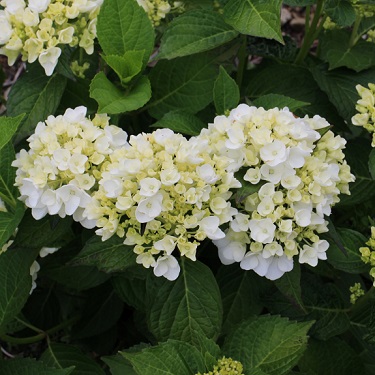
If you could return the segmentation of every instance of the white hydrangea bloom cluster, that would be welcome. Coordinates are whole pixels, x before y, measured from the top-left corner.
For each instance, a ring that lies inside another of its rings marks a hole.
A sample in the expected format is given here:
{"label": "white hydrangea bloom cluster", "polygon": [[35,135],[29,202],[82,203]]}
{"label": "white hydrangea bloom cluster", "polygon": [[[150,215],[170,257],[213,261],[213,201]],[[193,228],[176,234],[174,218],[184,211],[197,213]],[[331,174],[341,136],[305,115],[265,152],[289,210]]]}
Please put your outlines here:
{"label": "white hydrangea bloom cluster", "polygon": [[134,245],[134,251],[137,255],[137,262],[147,268],[152,267],[155,276],[163,276],[170,280],[177,279],[180,269],[177,259],[172,254],[176,251],[181,255],[196,261],[196,250],[200,242],[207,238],[215,241],[226,236],[219,226],[230,221],[237,212],[228,201],[232,194],[229,190],[241,186],[232,172],[228,171],[228,161],[226,157],[213,157],[207,151],[207,142],[196,137],[189,140],[169,129],[161,129],[149,134],[145,133],[130,137],[130,147],[124,147],[113,152],[110,156],[110,161],[102,172],[102,177],[98,191],[93,194],[93,198],[84,214],[90,220],[95,220],[99,229],[95,232],[105,240],[115,234],[125,238],[124,244]]}
{"label": "white hydrangea bloom cluster", "polygon": [[159,26],[161,21],[172,11],[176,11],[180,12],[184,10],[184,4],[182,1],[160,0],[137,0],[137,3],[144,9],[148,16],[154,26]]}
{"label": "white hydrangea bloom cluster", "polygon": [[237,205],[239,212],[229,226],[225,238],[214,241],[219,250],[219,256],[223,264],[240,263],[241,268],[255,272],[272,280],[280,278],[284,273],[293,270],[293,256],[299,255],[299,262],[316,266],[319,259],[325,259],[328,242],[319,238],[319,234],[328,231],[324,216],[331,214],[331,206],[339,201],[339,193],[349,194],[348,183],[355,180],[341,152],[346,143],[344,139],[328,130],[322,137],[317,130],[327,128],[330,124],[320,116],[297,118],[286,108],[266,110],[241,104],[235,109],[231,111],[229,116],[217,116],[212,124],[201,132],[200,138],[209,142],[212,153],[230,160],[231,172],[244,171],[243,179],[253,185],[255,192]]}
{"label": "white hydrangea bloom cluster", "polygon": [[52,75],[62,51],[61,45],[78,46],[84,49],[88,54],[92,54],[94,49],[94,40],[96,36],[97,15],[104,0],[2,0],[0,3],[5,9],[0,11],[0,54],[7,55],[9,65],[13,65],[20,53],[23,60],[31,63],[38,60],[48,76]]}
{"label": "white hydrangea bloom cluster", "polygon": [[364,127],[368,132],[372,133],[372,147],[375,147],[375,84],[369,83],[367,88],[360,85],[356,85],[356,89],[361,98],[357,102],[356,106],[357,114],[352,117],[352,121],[353,125],[360,126]]}
{"label": "white hydrangea bloom cluster", "polygon": [[28,138],[30,151],[21,150],[11,165],[18,168],[16,174],[16,184],[19,188],[21,194],[20,199],[25,202],[26,206],[32,209],[32,214],[35,219],[40,219],[47,214],[63,217],[73,215],[73,218],[87,228],[92,228],[95,224],[82,216],[83,211],[91,199],[91,194],[97,185],[97,181],[101,178],[101,172],[110,156],[116,149],[127,145],[127,134],[121,129],[114,125],[110,125],[108,115],[98,114],[91,120],[86,117],[86,107],[78,107],[74,109],[68,109],[64,114],[56,117],[50,115],[45,122],[38,123],[34,134]]}

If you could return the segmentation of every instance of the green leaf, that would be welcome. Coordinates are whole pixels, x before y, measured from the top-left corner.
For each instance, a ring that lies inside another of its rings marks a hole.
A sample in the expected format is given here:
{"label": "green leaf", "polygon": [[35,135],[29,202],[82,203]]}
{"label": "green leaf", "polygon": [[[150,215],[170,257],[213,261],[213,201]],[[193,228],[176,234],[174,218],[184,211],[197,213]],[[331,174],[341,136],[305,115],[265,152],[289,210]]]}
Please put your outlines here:
{"label": "green leaf", "polygon": [[332,30],[326,31],[321,41],[321,58],[329,63],[330,70],[341,67],[347,67],[356,71],[357,72],[367,69],[375,65],[375,44],[367,42],[361,39],[353,46],[351,48],[349,44],[350,37],[350,33],[345,30],[339,29],[341,30]]}
{"label": "green leaf", "polygon": [[375,27],[375,15],[371,17],[363,17],[361,20],[358,31],[358,35],[362,35],[366,33]]}
{"label": "green leaf", "polygon": [[287,374],[298,362],[306,347],[308,337],[307,333],[313,322],[303,322],[299,323],[277,316],[260,316],[248,320],[240,324],[236,330],[228,336],[224,344],[223,349],[224,354],[239,361],[243,364],[246,375],[251,375],[255,369],[259,369],[269,375],[280,375]]}
{"label": "green leaf", "polygon": [[336,108],[340,115],[349,123],[351,123],[351,118],[356,112],[355,107],[356,103],[359,98],[355,87],[358,83],[366,87],[369,82],[373,82],[375,74],[375,69],[370,69],[357,73],[343,68],[332,71],[327,71],[326,66],[323,64],[315,67],[311,70],[317,83],[321,89],[327,94],[329,99]]}
{"label": "green leaf", "polygon": [[344,254],[338,246],[331,240],[329,250],[328,248],[327,254],[328,262],[334,266],[337,269],[344,271],[344,272],[356,274],[361,273],[368,271],[368,267],[361,259],[361,253],[359,252],[359,248],[365,246],[365,242],[367,241],[366,237],[360,233],[350,229],[337,229],[337,231],[345,248],[347,254]]}
{"label": "green leaf", "polygon": [[128,91],[124,91],[116,87],[106,76],[103,72],[99,72],[94,78],[90,86],[90,96],[98,102],[99,106],[98,113],[118,114],[128,112],[141,108],[151,99],[151,90],[150,83],[147,77],[142,76],[134,86]]}
{"label": "green leaf", "polygon": [[191,113],[195,113],[207,106],[213,99],[212,91],[217,73],[217,69],[214,63],[214,58],[210,55],[205,53],[176,59],[169,61],[160,61],[151,72],[149,76],[153,92],[153,98],[147,107],[152,116],[159,119],[165,114],[171,111],[180,110]]}
{"label": "green leaf", "polygon": [[21,122],[24,117],[24,113],[14,118],[10,117],[0,117],[0,150],[10,141],[17,130]]}
{"label": "green leaf", "polygon": [[179,339],[184,341],[191,342],[196,332],[200,333],[210,338],[216,338],[220,331],[222,319],[222,307],[219,289],[215,279],[210,269],[206,266],[198,261],[195,262],[181,258],[181,272],[177,280],[173,282],[163,279],[158,279],[156,284],[154,275],[151,276],[151,285],[148,291],[151,300],[147,311],[149,328],[158,341],[164,341],[168,339]]}
{"label": "green leaf", "polygon": [[154,31],[147,14],[137,2],[133,0],[106,0],[101,7],[100,13],[98,17],[97,34],[100,45],[107,56],[112,55],[124,56],[127,51],[140,51],[144,50],[144,55],[143,64],[146,64],[154,48]]}
{"label": "green leaf", "polygon": [[298,365],[302,371],[313,371],[313,374],[320,375],[344,375],[367,374],[363,366],[363,362],[351,346],[350,346],[344,341],[338,338],[333,338],[326,341],[321,341],[312,339],[310,340],[308,350],[305,352]]}
{"label": "green leaf", "polygon": [[64,219],[59,218],[56,225],[52,224],[51,217],[47,216],[40,220],[36,221],[32,216],[28,210],[20,224],[15,241],[16,246],[31,248],[54,247],[61,247],[65,245],[75,237],[71,227],[73,221],[71,217],[68,217]]}
{"label": "green leaf", "polygon": [[48,366],[42,362],[29,358],[15,358],[17,359],[5,360],[0,360],[0,371],[2,375],[64,375],[68,375],[74,372],[74,366],[65,369],[61,368],[57,369],[53,367]]}
{"label": "green leaf", "polygon": [[138,74],[142,71],[142,63],[144,56],[144,50],[140,50],[138,51],[126,51],[123,56],[113,55],[103,56],[103,58],[107,63],[116,73],[119,77],[123,86],[128,83]]}
{"label": "green leaf", "polygon": [[301,275],[300,264],[296,263],[291,271],[286,273],[279,279],[275,280],[275,284],[282,294],[284,294],[289,301],[296,307],[301,311],[306,314],[307,312],[304,306],[301,295],[301,287],[300,283]]}
{"label": "green leaf", "polygon": [[123,240],[117,236],[112,237],[106,241],[102,241],[99,236],[93,236],[85,245],[81,252],[69,263],[76,265],[96,266],[100,270],[107,273],[122,271],[136,264],[135,260],[136,257],[131,246],[127,246],[123,244]]}
{"label": "green leaf", "polygon": [[225,111],[235,108],[238,104],[240,99],[240,94],[239,87],[222,66],[220,66],[219,74],[214,84],[213,94],[214,102],[217,114],[221,115],[225,113]]}
{"label": "green leaf", "polygon": [[29,249],[23,249],[13,248],[0,255],[0,328],[2,328],[8,323],[13,320],[21,310],[29,296],[31,285],[30,267],[37,256],[37,252]]}
{"label": "green leaf", "polygon": [[262,0],[228,0],[224,8],[223,12],[226,22],[232,26],[241,33],[265,38],[274,39],[282,43],[283,43],[281,32],[280,11],[281,13],[282,0],[275,0],[271,2],[266,2]]}
{"label": "green leaf", "polygon": [[66,85],[66,78],[58,74],[54,74],[48,78],[44,71],[38,64],[34,64],[14,85],[11,89],[7,103],[7,114],[12,117],[27,113],[18,129],[16,138],[16,142],[31,134],[39,121],[44,121],[50,115],[54,114],[59,105],[62,96]]}
{"label": "green leaf", "polygon": [[321,91],[310,71],[304,67],[291,64],[265,60],[257,68],[250,71],[248,78],[248,87],[247,94],[252,98],[257,98],[269,94],[278,94],[286,96],[302,102],[312,103],[295,111],[298,116],[302,116],[306,115],[313,116],[318,113],[325,118],[331,123],[335,124],[336,128],[341,125],[341,129],[347,129],[344,123],[325,93]]}
{"label": "green leaf", "polygon": [[280,109],[287,107],[293,112],[299,109],[311,105],[309,103],[291,98],[283,95],[277,94],[268,94],[257,98],[253,100],[253,104],[258,107],[262,107],[267,110],[271,109],[276,107]]}
{"label": "green leaf", "polygon": [[259,288],[254,288],[254,285],[259,285],[263,281],[253,273],[239,269],[238,263],[234,265],[226,266],[222,266],[219,270],[216,276],[221,293],[224,313],[223,316],[223,324],[222,333],[225,334],[231,332],[236,325],[246,319],[251,315],[257,315],[262,311],[263,307],[259,297]]}
{"label": "green leaf", "polygon": [[158,121],[150,127],[164,128],[168,128],[172,130],[183,134],[190,135],[194,136],[199,135],[202,129],[207,127],[207,125],[195,116],[189,113],[181,111],[172,111],[167,113]]}
{"label": "green leaf", "polygon": [[108,284],[104,284],[88,292],[86,303],[83,313],[83,318],[74,327],[74,331],[72,335],[75,340],[92,337],[105,332],[115,325],[119,319],[123,311],[123,303],[120,299],[110,287]]}
{"label": "green leaf", "polygon": [[123,356],[119,355],[115,355],[115,356],[104,357],[100,358],[109,366],[111,375],[136,375],[136,373],[133,369],[131,365]]}
{"label": "green leaf", "polygon": [[316,0],[284,0],[283,2],[288,5],[293,6],[303,6],[312,5],[316,3]]}
{"label": "green leaf", "polygon": [[337,23],[340,27],[350,26],[353,24],[356,18],[356,13],[354,8],[349,0],[327,0],[324,5],[324,12],[331,18],[333,22]]}
{"label": "green leaf", "polygon": [[219,13],[204,9],[197,9],[183,14],[172,21],[162,36],[159,54],[157,56],[158,59],[171,59],[210,50],[228,42],[237,36],[238,32],[224,22],[223,18]]}
{"label": "green leaf", "polygon": [[120,352],[126,359],[130,361],[137,374],[142,375],[190,375],[205,371],[205,366],[203,357],[196,348],[187,343],[174,340],[169,340],[169,341],[154,347],[144,349],[140,352]]}
{"label": "green leaf", "polygon": [[351,172],[356,178],[355,182],[351,183],[349,187],[350,189],[351,195],[340,195],[340,206],[351,206],[363,202],[365,202],[371,199],[375,196],[375,182],[371,177],[368,167],[369,156],[372,149],[369,142],[361,138],[357,138],[348,142],[345,152],[347,161],[351,168]]}
{"label": "green leaf", "polygon": [[99,365],[87,356],[82,353],[78,348],[69,345],[57,343],[51,343],[48,347],[44,353],[42,354],[41,359],[46,365],[53,367],[60,368],[75,366],[73,374],[76,375],[105,375],[105,371],[101,369]]}

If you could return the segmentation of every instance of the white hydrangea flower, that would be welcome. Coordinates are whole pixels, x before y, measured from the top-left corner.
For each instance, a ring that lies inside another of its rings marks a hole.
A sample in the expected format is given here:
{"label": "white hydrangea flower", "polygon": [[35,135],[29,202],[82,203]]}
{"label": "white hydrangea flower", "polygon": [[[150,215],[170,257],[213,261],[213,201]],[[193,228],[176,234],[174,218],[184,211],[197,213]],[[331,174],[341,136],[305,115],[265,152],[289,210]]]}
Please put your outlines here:
{"label": "white hydrangea flower", "polygon": [[184,5],[182,1],[164,0],[137,0],[138,5],[140,5],[148,15],[149,18],[154,26],[159,26],[161,22],[171,11],[175,11],[180,12],[184,10]]}
{"label": "white hydrangea flower", "polygon": [[173,281],[177,279],[179,275],[180,271],[180,267],[178,262],[176,258],[172,255],[165,255],[163,256],[158,258],[155,265],[153,270],[154,274],[158,277],[162,276],[171,281]]}
{"label": "white hydrangea flower", "polygon": [[[242,269],[251,270],[272,280],[277,279],[293,268],[293,258],[298,255],[300,263],[316,264],[319,258],[324,260],[326,245],[318,236],[328,230],[324,216],[331,214],[331,207],[338,202],[340,193],[350,194],[348,184],[355,180],[344,159],[343,149],[346,143],[344,139],[334,135],[329,129],[322,137],[316,130],[330,127],[328,122],[320,116],[297,118],[287,108],[266,110],[241,104],[230,112],[229,116],[217,116],[207,129],[203,129],[199,137],[207,143],[207,148],[218,157],[226,157],[225,166],[235,172],[240,171],[243,180],[254,186],[255,191],[237,202],[238,212],[224,238],[214,242],[218,248],[220,260],[225,264],[239,262]],[[373,97],[368,90],[361,89],[363,94],[361,105],[368,107],[374,104]],[[233,235],[242,236],[240,241]]]}

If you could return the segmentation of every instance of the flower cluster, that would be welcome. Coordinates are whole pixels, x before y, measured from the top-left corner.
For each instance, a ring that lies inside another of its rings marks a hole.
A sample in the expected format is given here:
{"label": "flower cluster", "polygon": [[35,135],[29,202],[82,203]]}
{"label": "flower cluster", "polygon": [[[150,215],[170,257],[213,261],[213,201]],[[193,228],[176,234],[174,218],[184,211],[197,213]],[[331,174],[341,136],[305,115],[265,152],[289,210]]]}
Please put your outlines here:
{"label": "flower cluster", "polygon": [[368,242],[366,242],[367,247],[362,247],[359,249],[361,254],[361,258],[364,263],[368,264],[372,267],[370,271],[370,275],[374,280],[374,287],[375,285],[375,227],[371,227],[371,237]]}
{"label": "flower cluster", "polygon": [[356,110],[360,113],[358,113],[352,117],[352,121],[353,125],[359,126],[363,126],[368,132],[373,133],[372,143],[372,147],[375,147],[375,84],[369,83],[368,86],[370,88],[366,88],[360,85],[356,86],[357,91],[361,98],[357,101]]}
{"label": "flower cluster", "polygon": [[99,229],[95,232],[105,240],[115,234],[125,238],[124,244],[134,246],[134,252],[138,254],[137,262],[148,268],[152,266],[155,276],[163,276],[170,280],[176,279],[180,270],[179,264],[172,253],[177,249],[180,255],[195,260],[197,248],[200,242],[207,238],[217,240],[225,236],[219,226],[230,221],[237,212],[228,201],[232,194],[229,189],[241,186],[232,173],[227,170],[228,160],[224,157],[214,157],[206,151],[207,142],[194,138],[188,139],[168,129],[160,129],[150,134],[142,134],[130,137],[130,147],[123,147],[110,154],[110,161],[103,169],[98,191],[93,194],[93,198],[83,215],[90,220],[95,220]]}
{"label": "flower cluster", "polygon": [[[339,193],[349,194],[348,183],[355,180],[344,158],[343,149],[347,141],[328,130],[329,125],[326,120],[318,116],[301,118],[296,118],[287,108],[266,110],[241,104],[227,116],[217,116],[208,129],[203,130],[200,136],[202,140],[208,141],[212,153],[227,158],[230,162],[231,171],[242,173],[244,182],[254,191],[245,198],[237,202],[238,213],[227,229],[225,238],[214,241],[219,250],[219,256],[223,264],[240,263],[240,267],[246,270],[251,270],[274,281],[293,268],[293,257],[298,255],[300,263],[316,266],[319,259],[325,259],[328,242],[319,238],[319,234],[328,231],[324,216],[331,214],[331,206],[339,201]],[[325,133],[322,137],[318,130]]]}
{"label": "flower cluster", "polygon": [[90,195],[96,187],[97,183],[101,176],[101,171],[113,151],[127,144],[127,134],[119,128],[110,124],[107,115],[97,115],[91,120],[86,117],[86,107],[78,107],[74,109],[68,109],[64,114],[56,117],[50,115],[45,122],[38,123],[34,134],[28,138],[30,151],[21,150],[11,165],[18,168],[16,174],[16,184],[19,188],[21,195],[20,199],[25,202],[26,206],[31,208],[33,217],[38,220],[48,214],[53,215],[57,214],[61,217],[71,215],[85,227],[93,227],[95,223],[89,221],[82,216],[83,210],[91,199]]}
{"label": "flower cluster", "polygon": [[148,16],[154,26],[159,26],[162,19],[163,19],[172,11],[176,11],[180,12],[184,10],[184,5],[182,1],[162,0],[137,0],[138,4],[144,9]]}
{"label": "flower cluster", "polygon": [[7,55],[9,64],[12,66],[20,53],[23,60],[31,63],[38,60],[44,69],[47,75],[52,75],[62,51],[61,45],[77,46],[81,47],[89,54],[93,53],[96,30],[97,17],[103,0],[2,0],[0,4],[5,8],[0,13],[0,54]]}
{"label": "flower cluster", "polygon": [[213,370],[207,373],[202,374],[198,373],[197,375],[243,375],[243,366],[241,363],[230,358],[222,357],[224,358],[219,359]]}

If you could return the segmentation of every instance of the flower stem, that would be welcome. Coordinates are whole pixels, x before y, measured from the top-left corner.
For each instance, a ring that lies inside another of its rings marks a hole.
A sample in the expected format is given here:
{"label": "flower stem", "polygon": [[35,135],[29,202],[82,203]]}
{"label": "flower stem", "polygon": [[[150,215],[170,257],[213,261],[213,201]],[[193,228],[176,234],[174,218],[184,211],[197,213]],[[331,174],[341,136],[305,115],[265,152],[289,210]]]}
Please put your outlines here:
{"label": "flower stem", "polygon": [[295,64],[301,64],[306,57],[310,49],[312,44],[318,35],[317,32],[321,30],[321,27],[318,27],[319,20],[323,10],[324,0],[318,0],[313,20],[312,21],[311,26],[306,25],[306,32],[304,40],[300,50],[295,60]]}
{"label": "flower stem", "polygon": [[356,19],[354,23],[349,42],[349,48],[353,47],[356,44],[360,37],[360,35],[358,35],[358,31],[362,18],[361,16],[357,15]]}
{"label": "flower stem", "polygon": [[246,52],[247,48],[247,39],[246,35],[242,35],[241,38],[242,38],[241,45],[239,49],[238,58],[239,62],[237,71],[236,82],[240,89],[242,84],[244,72],[246,68],[247,64],[248,56]]}

